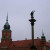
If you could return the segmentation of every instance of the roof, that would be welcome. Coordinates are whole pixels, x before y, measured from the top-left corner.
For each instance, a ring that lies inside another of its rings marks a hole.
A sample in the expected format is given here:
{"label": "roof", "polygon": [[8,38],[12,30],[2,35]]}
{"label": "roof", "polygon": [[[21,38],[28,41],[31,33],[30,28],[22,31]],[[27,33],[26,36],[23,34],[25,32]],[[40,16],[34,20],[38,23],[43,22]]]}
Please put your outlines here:
{"label": "roof", "polygon": [[[15,41],[9,42],[11,43],[7,46],[10,48],[11,47],[31,47],[32,43],[32,42],[31,38],[30,40],[25,40]],[[42,42],[41,39],[34,39],[34,45],[37,47],[43,46],[41,42]],[[49,46],[50,48],[50,44],[49,43],[45,41],[45,46]],[[1,47],[1,42],[0,45]]]}
{"label": "roof", "polygon": [[[22,40],[20,41],[12,41],[11,45],[8,46],[10,47],[14,47],[12,46],[17,47],[30,47],[32,44],[32,40]],[[34,42],[35,47],[36,46],[40,46],[40,39],[35,39]]]}
{"label": "roof", "polygon": [[46,44],[46,46],[50,46],[50,45],[47,41]]}

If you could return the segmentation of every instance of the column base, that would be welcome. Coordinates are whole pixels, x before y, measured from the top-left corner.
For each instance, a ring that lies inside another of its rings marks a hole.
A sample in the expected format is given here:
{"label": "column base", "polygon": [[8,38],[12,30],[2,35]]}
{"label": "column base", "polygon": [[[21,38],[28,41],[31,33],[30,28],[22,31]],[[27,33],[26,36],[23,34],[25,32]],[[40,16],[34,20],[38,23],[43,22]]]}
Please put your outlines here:
{"label": "column base", "polygon": [[36,46],[33,45],[29,48],[32,50],[37,50]]}

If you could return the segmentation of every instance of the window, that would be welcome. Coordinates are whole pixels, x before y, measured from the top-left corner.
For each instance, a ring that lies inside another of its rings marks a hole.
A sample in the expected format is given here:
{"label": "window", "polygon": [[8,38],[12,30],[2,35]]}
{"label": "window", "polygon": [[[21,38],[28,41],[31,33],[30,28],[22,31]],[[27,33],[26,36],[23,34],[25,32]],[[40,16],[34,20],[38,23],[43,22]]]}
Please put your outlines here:
{"label": "window", "polygon": [[20,48],[17,49],[20,50]]}
{"label": "window", "polygon": [[1,47],[0,49],[1,50]]}
{"label": "window", "polygon": [[5,43],[5,40],[2,42]]}
{"label": "window", "polygon": [[42,48],[40,49],[42,50]]}
{"label": "window", "polygon": [[37,50],[37,48],[35,49]]}
{"label": "window", "polygon": [[12,50],[12,48],[10,49]]}
{"label": "window", "polygon": [[16,47],[15,50],[17,50]]}
{"label": "window", "polygon": [[24,48],[21,49],[24,50]]}
{"label": "window", "polygon": [[5,39],[5,34],[4,37]]}
{"label": "window", "polygon": [[25,49],[28,50],[28,48]]}

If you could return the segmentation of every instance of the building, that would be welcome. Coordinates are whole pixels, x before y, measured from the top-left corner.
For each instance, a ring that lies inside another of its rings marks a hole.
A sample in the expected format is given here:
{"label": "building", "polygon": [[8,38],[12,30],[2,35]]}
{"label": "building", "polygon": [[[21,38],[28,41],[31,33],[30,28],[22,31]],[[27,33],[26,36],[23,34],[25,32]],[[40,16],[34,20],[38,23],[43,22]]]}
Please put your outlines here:
{"label": "building", "polygon": [[[10,26],[8,22],[8,15],[6,21],[6,22],[2,31],[2,36],[0,46],[0,50],[31,50],[32,40],[30,39],[31,40],[24,39],[26,40],[16,41],[12,41],[11,35],[12,33],[11,32],[13,31],[10,30]],[[34,39],[34,45],[36,46],[37,50],[50,50],[50,45],[46,40],[45,35],[44,37],[44,33],[43,32],[40,40],[40,38]]]}

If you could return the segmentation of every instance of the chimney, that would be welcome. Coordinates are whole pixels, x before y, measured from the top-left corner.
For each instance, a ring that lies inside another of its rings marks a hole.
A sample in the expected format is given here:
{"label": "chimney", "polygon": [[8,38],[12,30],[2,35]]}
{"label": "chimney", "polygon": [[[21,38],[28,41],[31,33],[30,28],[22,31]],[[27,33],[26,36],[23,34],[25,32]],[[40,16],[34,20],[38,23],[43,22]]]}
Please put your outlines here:
{"label": "chimney", "polygon": [[24,39],[27,40],[27,38]]}
{"label": "chimney", "polygon": [[38,36],[37,39],[40,39]]}
{"label": "chimney", "polygon": [[50,40],[48,40],[49,45],[50,44]]}

